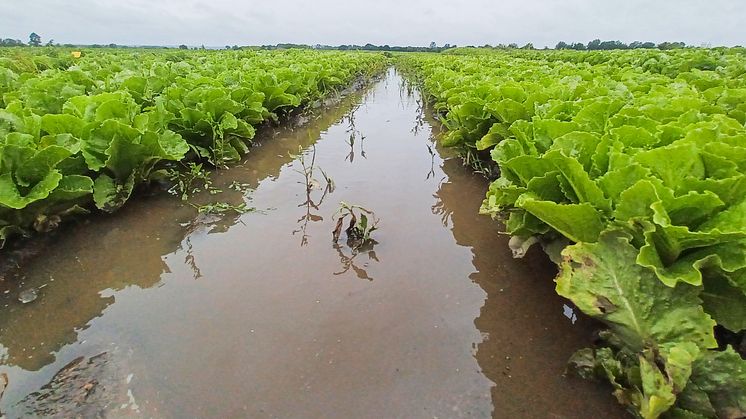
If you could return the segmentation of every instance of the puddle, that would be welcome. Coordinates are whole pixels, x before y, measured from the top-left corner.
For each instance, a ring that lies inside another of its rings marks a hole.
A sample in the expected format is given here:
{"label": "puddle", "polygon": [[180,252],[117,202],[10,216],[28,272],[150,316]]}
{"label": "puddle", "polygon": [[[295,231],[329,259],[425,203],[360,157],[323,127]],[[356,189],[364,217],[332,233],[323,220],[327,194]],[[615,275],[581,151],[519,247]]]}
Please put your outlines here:
{"label": "puddle", "polygon": [[[198,202],[225,201],[258,209],[241,215],[201,216],[176,197],[160,194],[133,201],[118,213],[66,228],[49,248],[23,268],[23,280],[0,282],[0,372],[9,378],[0,410],[11,418],[31,414],[43,407],[59,414],[146,417],[492,417],[625,417],[605,386],[561,376],[568,356],[591,340],[592,327],[585,318],[574,315],[553,290],[553,266],[537,251],[515,261],[495,222],[477,213],[488,183],[462,166],[459,159],[433,145],[433,128],[423,113],[419,97],[403,88],[400,77],[392,70],[385,79],[312,118],[304,127],[269,131],[241,166],[217,172],[212,181],[225,193],[198,196]],[[365,206],[380,219],[373,246],[355,251],[331,238],[340,201]],[[315,153],[314,187],[308,194],[299,149],[308,168]],[[37,289],[35,299],[25,304],[18,301],[20,291]],[[333,191],[327,189],[321,170],[334,181]],[[66,386],[61,383],[69,376],[81,378]]]}

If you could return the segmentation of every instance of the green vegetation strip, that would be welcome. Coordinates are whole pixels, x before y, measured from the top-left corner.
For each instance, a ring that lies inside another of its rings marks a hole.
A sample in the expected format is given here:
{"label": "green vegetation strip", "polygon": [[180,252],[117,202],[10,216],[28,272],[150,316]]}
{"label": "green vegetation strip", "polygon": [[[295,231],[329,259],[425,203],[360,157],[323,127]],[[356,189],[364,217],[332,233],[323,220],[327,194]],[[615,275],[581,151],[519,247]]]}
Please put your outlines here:
{"label": "green vegetation strip", "polygon": [[486,157],[498,165],[500,176],[491,184],[481,211],[505,219],[505,227],[518,254],[537,241],[558,264],[557,291],[586,314],[605,323],[600,346],[578,351],[569,364],[582,375],[600,377],[612,383],[617,399],[640,417],[746,418],[746,340],[746,128],[746,53],[745,49],[687,50],[670,51],[576,52],[565,51],[474,54],[461,50],[455,54],[398,56],[398,66],[426,92],[448,130],[443,144],[460,148],[473,163]]}
{"label": "green vegetation strip", "polygon": [[0,247],[10,236],[53,229],[64,217],[87,212],[94,207],[107,212],[115,211],[127,201],[137,185],[164,174],[159,170],[181,160],[201,160],[219,167],[238,160],[246,153],[257,126],[267,121],[277,121],[279,115],[317,100],[350,85],[355,80],[373,75],[386,67],[387,61],[383,54],[364,53],[297,51],[194,51],[106,50],[75,51],[57,48],[0,48]]}

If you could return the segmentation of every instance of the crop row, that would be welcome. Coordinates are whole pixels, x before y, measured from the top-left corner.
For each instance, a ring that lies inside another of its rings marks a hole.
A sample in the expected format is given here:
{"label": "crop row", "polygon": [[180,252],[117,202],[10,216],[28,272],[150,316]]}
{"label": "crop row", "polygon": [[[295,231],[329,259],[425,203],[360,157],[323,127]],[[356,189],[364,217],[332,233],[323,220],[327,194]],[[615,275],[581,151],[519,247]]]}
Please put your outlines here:
{"label": "crop row", "polygon": [[491,183],[481,211],[503,219],[515,255],[520,256],[537,242],[560,267],[555,289],[588,315],[605,323],[601,345],[576,352],[569,364],[582,375],[600,377],[613,384],[615,397],[640,417],[746,417],[746,341],[743,333],[746,323],[746,59],[743,49],[710,50],[599,52],[528,52],[475,55],[416,55],[399,58],[399,67],[426,92],[448,131],[442,142],[460,148],[472,161],[489,158],[499,167],[499,177]]}
{"label": "crop row", "polygon": [[274,52],[252,51],[92,51],[77,59],[65,49],[0,49],[0,245],[13,235],[53,229],[66,216],[87,212],[91,206],[110,213],[126,203],[137,185],[147,181],[165,164],[189,159],[206,160],[215,166],[223,166],[246,153],[257,126],[348,86],[357,79],[371,76],[385,67],[386,59],[380,54],[300,51]]}

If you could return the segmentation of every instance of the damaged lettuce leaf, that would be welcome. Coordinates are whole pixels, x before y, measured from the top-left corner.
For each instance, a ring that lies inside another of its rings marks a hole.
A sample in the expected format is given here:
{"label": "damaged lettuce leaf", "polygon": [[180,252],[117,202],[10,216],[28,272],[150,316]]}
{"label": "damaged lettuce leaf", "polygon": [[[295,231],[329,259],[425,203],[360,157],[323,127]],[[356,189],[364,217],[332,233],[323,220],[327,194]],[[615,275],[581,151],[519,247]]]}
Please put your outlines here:
{"label": "damaged lettuce leaf", "polygon": [[701,352],[694,343],[682,343],[665,345],[658,350],[646,349],[638,354],[624,348],[603,347],[598,349],[585,348],[575,353],[568,362],[568,370],[587,379],[593,378],[604,379],[612,384],[614,395],[620,403],[631,408],[634,415],[647,419],[657,418],[669,411],[676,403],[678,396],[686,387],[691,376],[695,357]]}
{"label": "damaged lettuce leaf", "polygon": [[674,287],[669,287],[659,281],[651,271],[635,264],[637,252],[628,235],[618,231],[606,231],[596,243],[581,243],[566,247],[562,253],[563,259],[557,279],[557,292],[562,296],[571,300],[583,312],[605,323],[611,332],[631,350],[641,351],[647,348],[659,349],[661,345],[679,342],[693,343],[703,349],[717,347],[713,332],[715,322],[702,309],[698,288],[684,284]]}
{"label": "damaged lettuce leaf", "polygon": [[699,353],[718,346],[714,336],[715,321],[702,309],[698,288],[684,284],[669,288],[658,280],[652,272],[635,264],[637,251],[630,243],[630,237],[619,231],[609,231],[602,234],[597,243],[580,243],[565,248],[557,282],[557,292],[570,300],[584,313],[603,322],[608,328],[603,337],[614,347],[593,352],[583,351],[574,358],[593,357],[582,362],[577,359],[571,363],[583,364],[606,376],[615,388],[615,395],[620,402],[634,406],[641,417],[656,418],[672,407],[685,387]]}

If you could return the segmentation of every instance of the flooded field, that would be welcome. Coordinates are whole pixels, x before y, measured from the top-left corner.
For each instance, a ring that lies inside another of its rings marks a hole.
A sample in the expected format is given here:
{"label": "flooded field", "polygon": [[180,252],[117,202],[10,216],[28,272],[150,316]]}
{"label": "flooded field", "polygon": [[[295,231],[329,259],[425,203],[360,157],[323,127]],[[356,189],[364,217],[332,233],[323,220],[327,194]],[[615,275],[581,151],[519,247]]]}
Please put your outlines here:
{"label": "flooded field", "polygon": [[[419,95],[404,88],[400,77],[392,69],[386,78],[316,115],[301,127],[267,132],[241,165],[214,173],[213,183],[225,192],[194,197],[198,203],[225,201],[256,209],[241,215],[200,216],[191,205],[164,193],[135,200],[113,215],[66,227],[52,245],[21,269],[22,278],[0,282],[0,373],[8,378],[0,409],[7,416],[215,417],[402,418],[495,417],[577,418],[624,417],[607,386],[562,376],[568,356],[591,341],[592,324],[573,315],[553,290],[554,268],[539,251],[514,261],[496,222],[477,214],[488,182],[464,168],[458,158],[434,145],[437,131],[428,120]],[[360,251],[332,242],[333,216],[341,201],[365,206],[380,219],[374,246]],[[307,193],[303,169],[313,161],[320,186]],[[36,298],[25,305],[18,300],[33,289]],[[321,170],[333,180],[334,188],[325,189]]]}

